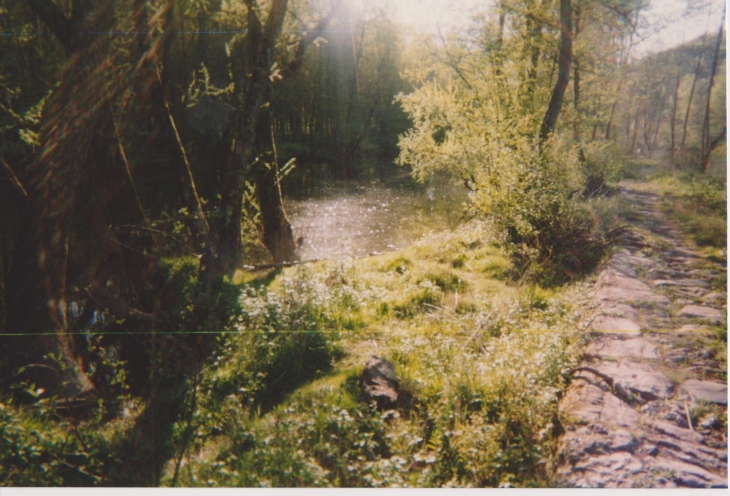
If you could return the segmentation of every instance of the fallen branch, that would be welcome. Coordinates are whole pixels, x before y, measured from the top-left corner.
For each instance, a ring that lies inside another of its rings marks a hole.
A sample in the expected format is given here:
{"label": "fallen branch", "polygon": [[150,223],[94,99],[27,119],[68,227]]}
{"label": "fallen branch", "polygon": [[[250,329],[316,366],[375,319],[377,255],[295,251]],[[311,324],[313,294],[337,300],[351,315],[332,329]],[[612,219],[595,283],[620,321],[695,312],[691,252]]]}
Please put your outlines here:
{"label": "fallen branch", "polygon": [[615,382],[613,378],[595,369],[587,367],[577,367],[569,371],[571,375],[576,372],[589,372],[603,379],[608,385],[612,393],[624,402],[631,404],[641,401],[626,391],[620,384]]}
{"label": "fallen branch", "polygon": [[318,262],[325,259],[312,259],[310,260],[298,261],[284,262],[269,264],[247,265],[243,265],[241,269],[253,272],[262,270],[275,269],[285,268],[294,266]]}

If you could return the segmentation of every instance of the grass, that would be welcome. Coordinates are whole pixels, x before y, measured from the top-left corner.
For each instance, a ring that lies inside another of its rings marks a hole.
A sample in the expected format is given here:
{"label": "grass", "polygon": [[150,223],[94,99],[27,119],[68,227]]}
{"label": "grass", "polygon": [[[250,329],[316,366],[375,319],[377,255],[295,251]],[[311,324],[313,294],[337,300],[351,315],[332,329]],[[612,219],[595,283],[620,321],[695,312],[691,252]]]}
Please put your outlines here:
{"label": "grass", "polygon": [[648,174],[647,181],[641,184],[640,189],[658,194],[662,199],[662,209],[680,224],[683,231],[689,234],[697,245],[702,248],[706,255],[714,256],[725,262],[726,258],[727,230],[726,186],[714,178],[696,173],[684,172],[674,173],[667,170],[657,168]]}
{"label": "grass", "polygon": [[[490,276],[490,266],[506,272],[509,262],[484,226],[474,223],[454,231],[424,238],[406,250],[361,260],[333,261],[285,269],[266,288],[248,289],[242,297],[243,317],[238,324],[240,335],[231,338],[216,363],[202,372],[189,429],[184,421],[178,424],[178,452],[183,454],[175,479],[175,464],[169,465],[162,484],[207,487],[240,486],[284,487],[295,486],[399,487],[542,486],[549,484],[544,462],[551,456],[559,426],[556,402],[568,379],[568,371],[576,362],[577,320],[587,292],[579,285],[549,290]],[[263,363],[275,363],[278,371],[247,365],[259,361],[249,351],[266,345],[273,326],[275,336],[298,328],[319,336],[326,352],[311,351],[312,345],[301,342],[298,354],[310,353],[313,365],[299,383],[267,383],[268,378],[293,370],[293,355]],[[358,377],[370,353],[392,361],[409,402],[397,411],[380,411],[362,399]],[[286,320],[283,315],[299,315],[298,320]]]}

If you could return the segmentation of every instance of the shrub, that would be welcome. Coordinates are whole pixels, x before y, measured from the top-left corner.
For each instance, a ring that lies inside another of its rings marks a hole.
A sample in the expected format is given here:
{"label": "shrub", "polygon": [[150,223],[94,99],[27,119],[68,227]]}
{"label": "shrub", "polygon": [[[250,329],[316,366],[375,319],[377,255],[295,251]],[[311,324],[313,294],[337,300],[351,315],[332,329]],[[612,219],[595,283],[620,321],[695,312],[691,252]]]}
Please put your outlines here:
{"label": "shrub", "polygon": [[107,483],[110,469],[121,462],[113,452],[114,437],[118,437],[113,428],[102,429],[97,418],[77,425],[72,421],[59,421],[49,409],[49,400],[42,400],[32,407],[16,407],[0,400],[0,486],[6,487],[11,486],[95,486]]}
{"label": "shrub", "polygon": [[[471,189],[471,215],[488,217],[506,233],[507,246],[514,259],[519,274],[528,274],[548,284],[559,283],[577,272],[591,268],[601,247],[594,237],[590,213],[577,201],[585,189],[587,175],[600,173],[603,179],[615,163],[593,160],[590,171],[586,171],[581,164],[573,142],[555,134],[547,143],[538,144],[535,119],[514,103],[518,101],[517,95],[494,81],[479,79],[478,88],[467,89],[457,85],[423,81],[421,86],[411,94],[398,97],[401,103],[414,120],[414,127],[399,140],[401,150],[398,163],[411,165],[415,178],[424,181],[437,172],[447,172]],[[508,92],[502,99],[480,98],[479,91],[485,94]],[[600,155],[599,150],[591,150],[594,157]]]}

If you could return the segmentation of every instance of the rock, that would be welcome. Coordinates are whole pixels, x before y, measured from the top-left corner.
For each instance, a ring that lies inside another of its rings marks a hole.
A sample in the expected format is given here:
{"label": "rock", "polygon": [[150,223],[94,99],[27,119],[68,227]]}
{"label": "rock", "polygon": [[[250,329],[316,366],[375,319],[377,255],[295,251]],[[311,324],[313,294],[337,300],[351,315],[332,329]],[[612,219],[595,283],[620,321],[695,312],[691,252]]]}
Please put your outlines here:
{"label": "rock", "polygon": [[723,293],[716,292],[712,292],[702,297],[702,302],[709,304],[720,304],[724,303],[726,299],[726,295]]}
{"label": "rock", "polygon": [[[612,394],[593,384],[582,381],[575,381],[567,391],[560,405],[560,410],[568,413],[577,420],[588,425],[607,425],[618,426],[628,430],[636,428],[639,416],[635,410]],[[582,372],[575,378],[582,377],[592,381],[597,378],[591,374]]]}
{"label": "rock", "polygon": [[650,269],[659,265],[655,261],[643,256],[632,255],[624,251],[614,254],[611,262],[619,266],[624,265],[628,265],[635,268]]}
{"label": "rock", "polygon": [[653,359],[658,358],[657,347],[642,338],[618,339],[612,336],[607,336],[603,338],[598,338],[589,345],[586,350],[588,354],[611,357],[637,357]]}
{"label": "rock", "polygon": [[633,332],[637,332],[641,331],[641,326],[632,320],[625,318],[602,315],[598,315],[593,321],[591,325],[591,329],[598,332],[614,331]]}
{"label": "rock", "polygon": [[677,407],[677,409],[666,414],[664,418],[677,426],[681,428],[689,428],[688,424],[687,419],[685,412],[681,411]]}
{"label": "rock", "polygon": [[728,405],[728,388],[726,383],[720,383],[708,381],[703,381],[691,379],[684,382],[681,387],[690,394],[697,400],[702,400],[714,403]]}
{"label": "rock", "polygon": [[727,451],[722,451],[705,446],[697,442],[689,442],[673,439],[668,439],[656,439],[657,444],[662,447],[661,453],[661,457],[677,460],[699,466],[709,470],[714,470],[722,472],[726,467]]}
{"label": "rock", "polygon": [[646,459],[648,469],[660,473],[667,473],[671,474],[671,478],[679,487],[702,488],[718,488],[727,487],[727,479],[724,479],[702,468],[695,465],[676,460],[671,460],[661,457]]}
{"label": "rock", "polygon": [[666,376],[649,365],[636,363],[629,360],[625,360],[619,363],[613,362],[603,362],[593,367],[600,372],[607,375],[626,389],[638,395],[643,399],[649,401],[669,397],[675,388]]}
{"label": "rock", "polygon": [[643,468],[642,462],[628,453],[624,452],[617,452],[611,454],[592,457],[580,462],[575,465],[576,479],[572,487],[596,488],[599,487],[632,487],[632,476],[641,472]]}
{"label": "rock", "polygon": [[620,253],[613,256],[609,262],[607,266],[629,277],[634,278],[639,277],[635,269],[630,262],[631,256],[624,253]]}
{"label": "rock", "polygon": [[[693,443],[698,444],[703,442],[704,438],[701,434],[691,430],[678,427],[672,423],[660,420],[654,420],[649,423],[649,426],[657,433],[688,443]],[[660,441],[661,444],[664,441]]]}
{"label": "rock", "polygon": [[641,255],[638,251],[648,245],[639,234],[628,231],[620,238],[625,247],[615,252],[598,278],[593,295],[594,313],[587,315],[593,334],[581,363],[572,373],[572,380],[559,404],[560,414],[565,429],[557,448],[554,483],[559,487],[618,488],[727,487],[727,444],[720,442],[718,415],[709,413],[690,427],[687,411],[692,409],[691,397],[727,404],[727,385],[704,381],[687,381],[678,391],[662,371],[673,362],[681,363],[680,377],[716,377],[717,371],[694,375],[693,369],[715,366],[714,357],[707,343],[714,338],[710,324],[724,320],[726,296],[722,293],[712,293],[708,281],[717,276],[716,271],[695,270],[698,256],[682,243],[659,211],[657,195],[636,192],[624,186],[622,193],[645,213],[646,226],[664,234],[658,237],[673,245],[668,249],[654,248],[663,258],[657,262]]}
{"label": "rock", "polygon": [[610,438],[609,449],[613,451],[627,451],[632,452],[639,444],[636,438],[632,434],[625,430],[618,430],[613,432]]}
{"label": "rock", "polygon": [[643,451],[650,456],[656,456],[659,452],[659,448],[655,445],[650,444],[643,447]]}
{"label": "rock", "polygon": [[375,401],[380,409],[393,408],[396,406],[399,396],[399,385],[394,366],[388,361],[376,355],[372,355],[368,360],[366,365],[361,375],[361,381],[364,393],[368,401]]}
{"label": "rock", "polygon": [[713,271],[704,269],[693,269],[688,272],[688,275],[693,276],[705,278],[709,278],[713,276],[714,275]]}
{"label": "rock", "polygon": [[661,279],[653,281],[653,285],[659,287],[665,287],[678,286],[682,287],[705,288],[710,288],[710,284],[704,280],[692,279],[688,279],[666,280]]}
{"label": "rock", "polygon": [[668,297],[653,292],[651,287],[637,279],[626,277],[616,271],[608,268],[599,278],[598,289],[595,296],[595,300],[599,301],[603,300],[620,302],[627,301],[632,303],[645,302],[661,303],[665,304],[669,303]]}
{"label": "rock", "polygon": [[679,311],[678,316],[688,318],[695,318],[709,321],[715,323],[720,323],[724,317],[722,311],[715,308],[695,305],[686,305]]}
{"label": "rock", "polygon": [[638,313],[635,308],[634,308],[629,305],[621,303],[608,303],[603,305],[598,309],[598,313],[605,316],[618,317],[629,319],[634,321],[638,320]]}
{"label": "rock", "polygon": [[671,362],[676,365],[685,363],[691,361],[691,350],[686,348],[679,348],[666,352],[664,357],[667,361]]}

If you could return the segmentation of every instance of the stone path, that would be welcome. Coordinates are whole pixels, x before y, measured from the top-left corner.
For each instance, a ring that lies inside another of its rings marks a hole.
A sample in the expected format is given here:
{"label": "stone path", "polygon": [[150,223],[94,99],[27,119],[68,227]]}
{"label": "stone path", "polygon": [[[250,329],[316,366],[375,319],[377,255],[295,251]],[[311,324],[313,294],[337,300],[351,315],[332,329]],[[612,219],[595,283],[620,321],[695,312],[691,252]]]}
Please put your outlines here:
{"label": "stone path", "polygon": [[726,327],[726,290],[723,283],[726,268],[699,255],[683,238],[677,227],[660,210],[659,197],[639,191],[629,182],[622,184],[621,192],[635,210],[636,220],[598,277],[594,290],[592,314],[585,323],[591,331],[582,364],[573,373],[574,378],[561,402],[564,430],[555,464],[556,474],[555,485],[563,487],[727,487],[727,439],[722,420],[727,418],[727,382],[722,378],[712,345],[717,326]]}

